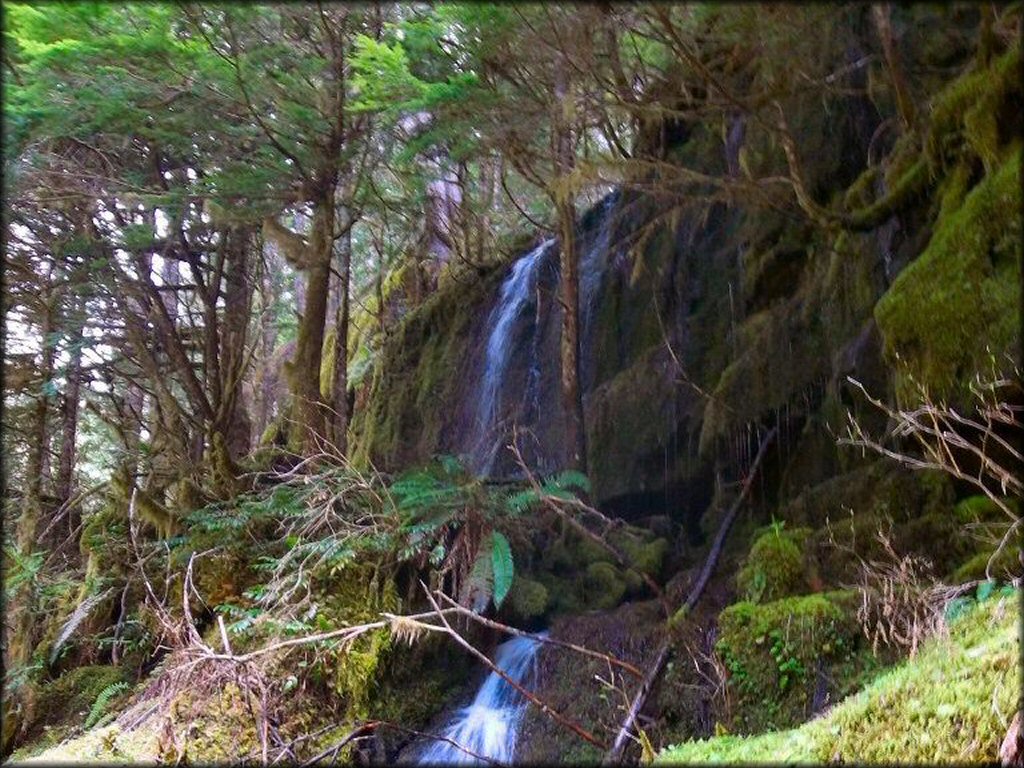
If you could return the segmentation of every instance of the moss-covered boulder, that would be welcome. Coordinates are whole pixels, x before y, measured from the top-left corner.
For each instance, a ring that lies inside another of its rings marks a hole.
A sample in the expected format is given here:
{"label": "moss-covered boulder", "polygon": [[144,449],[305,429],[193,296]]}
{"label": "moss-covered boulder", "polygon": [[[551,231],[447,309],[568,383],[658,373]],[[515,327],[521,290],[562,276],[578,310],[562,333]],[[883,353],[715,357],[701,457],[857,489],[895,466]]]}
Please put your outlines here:
{"label": "moss-covered boulder", "polygon": [[728,672],[727,685],[735,705],[726,727],[733,732],[752,733],[794,725],[806,719],[817,709],[856,686],[859,674],[872,664],[870,654],[860,650],[860,631],[855,619],[856,597],[852,592],[832,592],[787,598],[762,604],[745,601],[728,606],[719,616],[719,638],[715,646]]}
{"label": "moss-covered boulder", "polygon": [[548,589],[540,582],[525,575],[517,574],[514,579],[508,597],[508,606],[513,618],[523,623],[527,623],[544,615],[550,605]]}
{"label": "moss-covered boulder", "polygon": [[589,606],[601,610],[605,610],[615,607],[625,595],[626,585],[624,577],[620,570],[610,563],[598,562],[588,566],[583,576],[581,586],[585,602]]}
{"label": "moss-covered boulder", "polygon": [[752,546],[743,566],[737,574],[737,586],[744,599],[754,602],[768,602],[807,592],[809,588],[806,577],[806,567],[803,545],[812,531],[808,528],[785,530],[783,524],[775,524],[758,536]]}

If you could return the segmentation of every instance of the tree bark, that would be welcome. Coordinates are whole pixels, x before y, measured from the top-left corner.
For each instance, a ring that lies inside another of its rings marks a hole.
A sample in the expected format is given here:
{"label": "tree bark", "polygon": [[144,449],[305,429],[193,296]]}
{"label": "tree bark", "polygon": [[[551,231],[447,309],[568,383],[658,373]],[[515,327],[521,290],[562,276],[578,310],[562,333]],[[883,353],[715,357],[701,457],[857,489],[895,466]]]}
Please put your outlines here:
{"label": "tree bark", "polygon": [[575,240],[576,213],[574,193],[569,189],[568,178],[574,167],[574,153],[571,129],[568,118],[569,87],[564,67],[559,66],[556,72],[555,88],[556,110],[556,163],[557,175],[555,197],[559,228],[560,264],[560,287],[562,308],[561,349],[561,393],[566,422],[566,450],[568,467],[586,471],[586,452],[583,413],[579,378],[579,297],[578,252]]}
{"label": "tree bark", "polygon": [[[351,269],[351,228],[347,220],[345,230],[339,241],[337,251],[339,282],[339,302],[337,308],[335,326],[334,361],[331,396],[332,418],[332,440],[335,447],[341,455],[348,455],[347,434],[350,417],[348,403],[348,342],[350,318],[350,305],[349,292]],[[343,209],[346,219],[350,214],[347,209]]]}
{"label": "tree bark", "polygon": [[897,106],[904,129],[909,129],[915,122],[915,107],[911,97],[905,74],[894,42],[891,24],[891,7],[889,3],[874,3],[872,7],[872,15],[882,48],[887,70],[894,89]]}
{"label": "tree bark", "polygon": [[293,402],[293,424],[289,425],[291,448],[307,456],[318,451],[320,439],[324,436],[324,423],[319,381],[326,316],[330,270],[333,246],[334,212],[334,183],[327,191],[321,193],[314,206],[311,240],[309,245],[305,305],[299,325],[295,354],[290,373],[290,385]]}
{"label": "tree bark", "polygon": [[[56,499],[63,506],[70,502],[73,492],[77,433],[82,375],[82,358],[83,320],[76,311],[71,319],[72,329],[69,341],[70,357],[65,376],[66,382],[61,411],[61,444],[55,490]],[[76,509],[67,509],[69,535],[74,535],[80,521],[80,512]],[[77,547],[71,547],[69,551],[77,553]]]}
{"label": "tree bark", "polygon": [[243,395],[242,380],[244,374],[252,293],[251,283],[249,277],[249,249],[251,241],[251,231],[244,228],[232,228],[228,234],[229,240],[227,256],[221,368],[222,382],[220,388],[222,402],[217,404],[220,430],[224,436],[230,459],[236,460],[246,455],[251,448],[251,423]]}

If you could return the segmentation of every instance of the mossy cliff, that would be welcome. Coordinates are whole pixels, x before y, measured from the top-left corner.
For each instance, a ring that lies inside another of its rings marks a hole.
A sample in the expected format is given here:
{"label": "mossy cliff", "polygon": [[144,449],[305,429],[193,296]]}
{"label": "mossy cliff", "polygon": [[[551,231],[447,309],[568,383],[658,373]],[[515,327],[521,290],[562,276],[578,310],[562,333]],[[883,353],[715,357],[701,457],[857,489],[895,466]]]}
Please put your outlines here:
{"label": "mossy cliff", "polygon": [[[830,117],[807,105],[793,104],[791,127],[805,152],[809,184],[817,200],[828,200],[845,223],[829,228],[739,203],[668,212],[637,194],[625,192],[593,208],[581,222],[583,273],[594,281],[584,313],[583,380],[589,471],[597,506],[640,523],[655,514],[671,518],[662,576],[677,572],[671,583],[687,584],[705,549],[682,529],[713,528],[725,497],[714,479],[740,476],[757,447],[757,429],[779,426],[779,447],[766,458],[749,517],[738,525],[726,564],[713,583],[701,634],[690,632],[690,620],[674,629],[675,666],[666,671],[654,698],[649,734],[656,740],[726,732],[755,733],[793,727],[869,684],[893,659],[892,648],[874,655],[855,620],[856,598],[842,588],[856,581],[861,562],[886,556],[883,533],[896,555],[924,558],[936,577],[951,581],[981,577],[993,547],[968,532],[998,521],[983,501],[957,502],[965,491],[937,473],[914,473],[836,445],[848,412],[876,433],[885,423],[846,378],[855,378],[873,395],[910,402],[920,384],[936,397],[957,397],[967,380],[1016,354],[1021,146],[1012,127],[1020,100],[1018,51],[963,64],[960,78],[923,82],[930,95],[914,129],[873,149],[871,165],[836,169],[835,157],[865,157],[878,120],[872,106],[853,98],[836,102]],[[414,461],[467,443],[455,432],[469,428],[460,400],[436,401],[437,394],[472,391],[473,364],[438,374],[438,361],[459,355],[476,361],[504,267],[456,310],[427,304],[407,316],[409,334],[389,338],[384,353],[430,375],[375,381],[359,439],[373,458]],[[554,621],[553,635],[566,639],[584,636],[643,664],[654,641],[657,610],[631,576],[607,558],[588,557],[583,545],[548,542],[520,565],[505,617],[524,626]],[[561,416],[557,393],[557,310],[554,255],[541,273],[531,323],[537,338],[512,350],[515,379],[540,355],[539,423],[522,414],[550,455],[556,455]],[[611,698],[578,705],[579,669],[548,656],[541,692],[592,727],[614,710]],[[530,714],[525,729],[530,759],[595,758],[599,755]],[[728,162],[715,132],[697,124],[668,153],[677,161],[718,169]],[[707,681],[685,667],[696,648],[725,665],[720,698],[696,694]],[[764,138],[748,131],[744,162],[762,172],[774,172]],[[645,609],[652,623],[634,627],[634,645],[614,638]],[[996,564],[1003,574],[1020,571],[1012,555]],[[841,735],[843,757],[864,749]],[[427,316],[443,317],[460,330],[454,336]],[[760,743],[729,736],[722,746]]]}
{"label": "mossy cliff", "polygon": [[[597,503],[626,517],[665,512],[692,527],[711,497],[714,472],[738,473],[752,456],[757,426],[780,426],[787,459],[766,468],[788,494],[854,468],[857,459],[834,444],[848,409],[870,426],[877,417],[846,379],[853,376],[874,395],[910,397],[916,381],[940,398],[1015,353],[1018,331],[1021,145],[1013,128],[1020,105],[1019,52],[1014,49],[983,64],[970,62],[959,79],[922,82],[933,90],[916,128],[894,142],[869,166],[857,166],[879,124],[875,107],[862,97],[838,97],[828,110],[796,99],[788,108],[791,129],[804,154],[806,180],[818,200],[830,199],[851,225],[822,229],[801,218],[742,203],[666,208],[630,191],[607,198],[580,219],[581,271],[584,283],[582,370],[589,470]],[[469,285],[453,280],[424,304],[409,312],[384,343],[364,405],[353,427],[359,457],[387,468],[425,460],[432,454],[465,450],[475,424],[466,404],[477,390],[489,316],[508,268],[503,266]],[[540,366],[534,405],[516,415],[539,443],[538,456],[559,457],[562,419],[558,390],[557,254],[553,249],[538,279],[531,338],[516,344],[509,368],[510,398],[526,399],[527,368]],[[668,153],[672,161],[722,173],[736,147],[723,146],[719,131],[695,123]],[[777,172],[767,137],[749,129],[741,149],[760,172]],[[938,53],[922,51],[922,67]],[[498,461],[499,475],[514,467]]]}

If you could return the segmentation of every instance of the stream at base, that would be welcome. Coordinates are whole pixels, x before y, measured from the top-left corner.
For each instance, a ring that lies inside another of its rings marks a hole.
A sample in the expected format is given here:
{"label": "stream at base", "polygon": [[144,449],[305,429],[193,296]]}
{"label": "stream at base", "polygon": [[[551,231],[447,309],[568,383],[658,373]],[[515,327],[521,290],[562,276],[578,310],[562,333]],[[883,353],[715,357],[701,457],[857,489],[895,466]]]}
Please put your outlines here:
{"label": "stream at base", "polygon": [[[514,757],[519,728],[528,703],[524,697],[493,670],[486,678],[471,704],[458,711],[443,732],[443,736],[460,745],[470,752],[504,763],[511,763]],[[529,690],[533,686],[536,673],[536,655],[542,643],[527,637],[515,637],[498,646],[493,660],[495,665],[518,684]],[[484,764],[480,760],[446,741],[435,740],[420,755],[417,762],[421,764]]]}

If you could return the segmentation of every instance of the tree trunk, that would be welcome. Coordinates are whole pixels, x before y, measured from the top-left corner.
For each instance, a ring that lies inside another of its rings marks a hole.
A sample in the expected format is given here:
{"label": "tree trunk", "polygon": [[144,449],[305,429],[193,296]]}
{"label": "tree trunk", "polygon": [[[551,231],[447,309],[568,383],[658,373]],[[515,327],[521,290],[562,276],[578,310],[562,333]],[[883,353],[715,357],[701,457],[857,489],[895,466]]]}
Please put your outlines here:
{"label": "tree trunk", "polygon": [[565,112],[568,106],[569,89],[564,70],[560,68],[556,74],[555,95],[558,111],[555,122],[557,132],[556,143],[557,188],[555,194],[559,228],[560,250],[560,287],[562,307],[561,350],[561,393],[566,422],[565,444],[568,467],[586,471],[586,452],[583,413],[579,379],[579,354],[580,350],[578,254],[575,239],[576,214],[574,193],[568,189],[567,178],[574,166],[574,154],[571,130]]}
{"label": "tree trunk", "polygon": [[[334,362],[331,397],[332,417],[332,438],[335,448],[343,455],[348,455],[347,434],[350,418],[348,403],[348,370],[347,366],[349,351],[348,347],[350,308],[349,289],[351,269],[351,229],[346,221],[346,231],[340,239],[337,250],[339,281],[339,301],[336,312],[334,354]],[[351,214],[344,209],[346,217]]]}
{"label": "tree trunk", "polygon": [[909,129],[915,122],[915,108],[897,50],[893,38],[891,24],[891,6],[887,3],[876,3],[871,6],[875,26],[879,36],[888,73],[894,89],[897,106],[904,129]]}
{"label": "tree trunk", "polygon": [[[15,546],[21,558],[27,559],[36,550],[43,516],[43,466],[47,445],[47,418],[50,401],[49,390],[53,376],[54,348],[51,342],[55,297],[50,286],[45,297],[40,327],[42,350],[40,370],[40,391],[31,414],[24,486],[20,513],[15,526]],[[5,607],[7,628],[4,659],[5,679],[13,673],[23,673],[30,662],[35,643],[36,621],[36,578],[30,577],[22,581]],[[34,705],[32,690],[26,678],[25,684],[7,693],[3,701],[3,724],[0,754],[8,754],[20,729],[32,721]]]}
{"label": "tree trunk", "polygon": [[290,436],[289,443],[293,450],[308,456],[318,451],[319,441],[324,435],[324,423],[319,381],[326,316],[330,269],[333,246],[334,212],[334,184],[315,202],[308,258],[305,305],[299,325],[295,355],[290,372],[290,385],[293,402],[293,424],[289,425]]}
{"label": "tree trunk", "polygon": [[266,267],[261,277],[260,287],[261,297],[259,373],[256,378],[257,386],[255,390],[256,403],[255,408],[256,419],[255,430],[256,434],[262,436],[272,419],[275,400],[275,384],[278,374],[273,358],[274,348],[277,336],[277,328],[274,317],[280,294],[273,278],[283,270],[275,249],[265,249]]}
{"label": "tree trunk", "polygon": [[239,228],[230,230],[230,239],[227,256],[225,301],[224,308],[221,373],[223,380],[220,390],[224,401],[217,405],[221,426],[231,460],[236,460],[248,454],[251,446],[251,423],[243,395],[242,382],[244,372],[252,293],[249,277],[249,248],[252,234],[248,229]]}
{"label": "tree trunk", "polygon": [[[82,374],[82,355],[83,321],[76,312],[71,319],[72,329],[70,340],[70,357],[65,376],[66,382],[61,412],[61,444],[55,490],[56,499],[63,506],[69,503],[73,493],[77,432]],[[66,510],[69,535],[74,535],[80,521],[80,512],[77,508]],[[77,552],[77,546],[71,546],[68,551],[73,553]]]}

